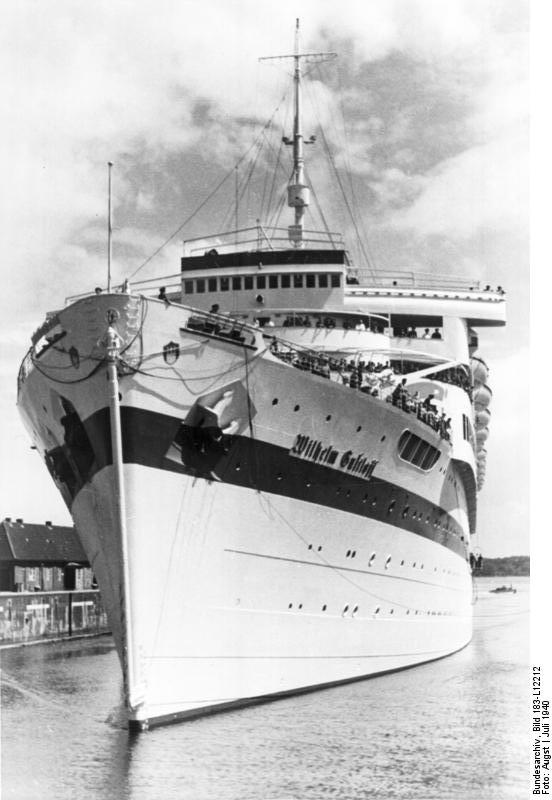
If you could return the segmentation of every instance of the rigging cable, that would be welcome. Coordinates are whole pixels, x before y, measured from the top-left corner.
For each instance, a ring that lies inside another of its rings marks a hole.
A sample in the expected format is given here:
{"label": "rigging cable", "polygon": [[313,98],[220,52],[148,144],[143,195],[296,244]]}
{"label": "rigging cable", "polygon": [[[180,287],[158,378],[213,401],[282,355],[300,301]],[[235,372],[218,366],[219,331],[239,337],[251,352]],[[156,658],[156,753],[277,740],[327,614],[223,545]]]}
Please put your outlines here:
{"label": "rigging cable", "polygon": [[365,246],[354,214],[333,155],[323,128],[317,106],[312,97],[310,90],[308,90],[309,96],[315,115],[317,119],[326,156],[333,170],[335,178],[340,189],[345,206],[355,231],[360,251],[371,273],[375,278],[375,272],[372,260]]}
{"label": "rigging cable", "polygon": [[287,89],[280,101],[269,119],[262,128],[258,136],[244,153],[216,186],[200,204],[163,242],[151,255],[140,264],[128,278],[131,281],[139,271],[157,256],[166,245],[201,211],[224,184],[234,173],[241,163],[246,159],[257,144],[258,140],[263,136],[265,130],[271,126],[275,116],[286,97],[288,93]]}

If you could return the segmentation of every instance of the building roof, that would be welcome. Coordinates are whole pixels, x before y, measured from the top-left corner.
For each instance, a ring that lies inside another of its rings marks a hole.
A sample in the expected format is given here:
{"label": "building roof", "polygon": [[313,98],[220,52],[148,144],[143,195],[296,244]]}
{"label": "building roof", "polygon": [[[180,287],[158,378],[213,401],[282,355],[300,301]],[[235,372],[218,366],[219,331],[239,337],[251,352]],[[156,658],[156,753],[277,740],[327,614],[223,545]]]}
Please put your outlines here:
{"label": "building roof", "polygon": [[0,522],[0,561],[22,564],[45,564],[62,566],[72,562],[85,565],[89,564],[75,528],[66,526],[54,526],[50,524],[35,524],[7,518]]}

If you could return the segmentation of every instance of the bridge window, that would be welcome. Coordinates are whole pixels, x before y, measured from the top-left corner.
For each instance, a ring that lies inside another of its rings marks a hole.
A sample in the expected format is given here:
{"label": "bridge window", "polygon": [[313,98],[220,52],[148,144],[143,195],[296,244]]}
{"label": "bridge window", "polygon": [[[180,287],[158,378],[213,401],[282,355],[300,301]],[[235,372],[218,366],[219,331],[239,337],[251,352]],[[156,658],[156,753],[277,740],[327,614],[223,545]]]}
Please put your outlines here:
{"label": "bridge window", "polygon": [[331,276],[331,286],[332,288],[336,288],[340,287],[341,283],[341,274],[339,273],[332,273]]}
{"label": "bridge window", "polygon": [[253,283],[253,276],[245,276],[244,279],[244,289],[247,290],[251,290],[254,288]]}
{"label": "bridge window", "polygon": [[327,288],[328,286],[328,275],[325,273],[321,274],[319,274],[318,279],[318,284],[319,288]]}
{"label": "bridge window", "polygon": [[291,275],[289,274],[282,274],[281,277],[281,288],[290,288],[291,284]]}
{"label": "bridge window", "polygon": [[269,288],[273,289],[277,289],[278,287],[278,275],[269,275],[268,282],[269,280],[269,285],[268,283]]}
{"label": "bridge window", "polygon": [[398,445],[398,453],[400,458],[426,471],[431,470],[437,462],[440,456],[440,450],[408,430],[401,434]]}
{"label": "bridge window", "polygon": [[265,289],[266,287],[266,276],[264,275],[258,275],[257,278],[257,289]]}
{"label": "bridge window", "polygon": [[184,293],[187,294],[192,294],[193,292],[193,281],[189,280],[185,280],[187,281],[184,281]]}
{"label": "bridge window", "polygon": [[232,278],[232,289],[235,290],[240,290],[241,288],[241,277],[237,276],[236,276]]}
{"label": "bridge window", "polygon": [[196,283],[196,292],[199,293],[204,293],[205,291],[205,280],[203,279],[198,279]]}
{"label": "bridge window", "polygon": [[306,287],[309,288],[314,288],[315,286],[315,275],[310,273],[306,275]]}
{"label": "bridge window", "polygon": [[294,288],[302,288],[303,286],[303,275],[301,274],[294,274],[293,279],[293,284]]}
{"label": "bridge window", "polygon": [[220,290],[223,291],[228,291],[229,289],[229,278],[227,277],[221,277],[220,280]]}
{"label": "bridge window", "polygon": [[208,281],[208,291],[211,292],[216,292],[217,290],[217,279],[215,278],[209,278]]}

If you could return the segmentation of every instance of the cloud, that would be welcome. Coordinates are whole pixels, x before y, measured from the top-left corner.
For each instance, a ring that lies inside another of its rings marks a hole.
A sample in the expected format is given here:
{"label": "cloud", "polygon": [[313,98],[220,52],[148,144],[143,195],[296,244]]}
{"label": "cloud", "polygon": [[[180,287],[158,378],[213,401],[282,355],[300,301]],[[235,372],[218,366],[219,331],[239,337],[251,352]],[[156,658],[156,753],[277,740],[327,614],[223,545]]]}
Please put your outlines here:
{"label": "cloud", "polygon": [[528,183],[529,167],[527,149],[515,141],[501,141],[472,148],[440,164],[427,178],[422,192],[412,205],[397,214],[391,222],[397,226],[415,229],[418,235],[446,234],[456,238],[473,237],[481,228],[505,230],[527,224],[528,204]]}

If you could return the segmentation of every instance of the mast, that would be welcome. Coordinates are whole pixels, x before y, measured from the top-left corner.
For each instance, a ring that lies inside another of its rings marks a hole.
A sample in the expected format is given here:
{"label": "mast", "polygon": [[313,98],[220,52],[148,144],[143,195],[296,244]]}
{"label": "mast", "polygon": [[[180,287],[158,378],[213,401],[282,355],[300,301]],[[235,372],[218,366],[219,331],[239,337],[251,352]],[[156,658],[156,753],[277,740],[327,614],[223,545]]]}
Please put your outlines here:
{"label": "mast", "polygon": [[310,203],[310,188],[305,184],[304,165],[304,144],[313,144],[316,140],[315,135],[305,140],[302,132],[301,117],[301,59],[310,62],[320,62],[337,57],[337,53],[299,53],[299,18],[297,18],[295,32],[295,46],[293,55],[274,56],[260,59],[265,60],[294,58],[294,115],[293,138],[283,136],[282,141],[287,145],[293,147],[293,170],[292,179],[288,187],[288,206],[294,209],[294,224],[288,225],[288,236],[291,243],[295,248],[303,248],[305,244],[303,237],[305,211]]}
{"label": "mast", "polygon": [[112,250],[112,172],[113,162],[109,161],[108,164],[108,228],[107,232],[108,234],[107,270],[107,291],[111,292],[111,272]]}

